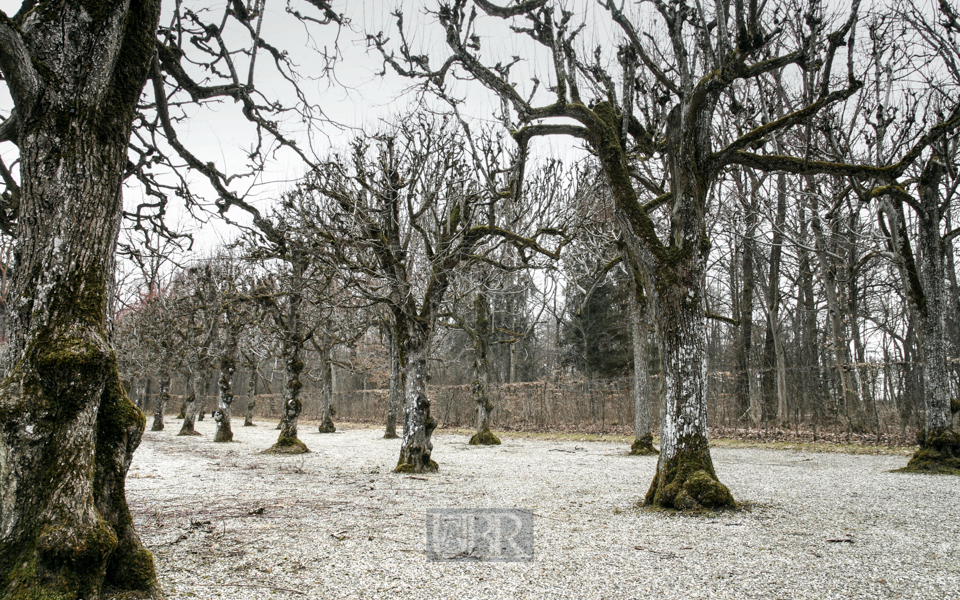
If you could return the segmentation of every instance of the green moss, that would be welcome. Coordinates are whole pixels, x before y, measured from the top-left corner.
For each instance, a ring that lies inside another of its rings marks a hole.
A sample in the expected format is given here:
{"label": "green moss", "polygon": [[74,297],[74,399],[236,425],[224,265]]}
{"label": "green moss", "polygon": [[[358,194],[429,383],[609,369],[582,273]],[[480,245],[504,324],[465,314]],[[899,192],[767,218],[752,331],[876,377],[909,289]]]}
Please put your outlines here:
{"label": "green moss", "polygon": [[280,435],[278,442],[268,449],[263,451],[264,454],[298,454],[309,453],[310,451],[302,441],[295,437],[289,437]]}
{"label": "green moss", "polygon": [[107,582],[114,595],[120,591],[153,593],[157,588],[157,582],[153,554],[146,549],[141,547],[139,549],[124,556],[122,563],[116,565],[111,561]]}
{"label": "green moss", "polygon": [[960,475],[960,433],[947,429],[932,435],[923,435],[921,447],[910,460],[907,466],[896,471],[903,472],[954,475]]}
{"label": "green moss", "polygon": [[644,505],[681,510],[692,510],[736,508],[736,504],[728,488],[717,480],[705,439],[700,437],[679,440],[678,446],[685,449],[663,464],[659,465],[658,471],[644,500]]}
{"label": "green moss", "polygon": [[631,446],[631,449],[629,455],[641,456],[654,455],[658,455],[659,451],[653,446],[653,438],[651,435],[647,435],[640,438],[635,439]]}
{"label": "green moss", "polygon": [[399,462],[397,466],[394,470],[395,473],[424,473],[437,472],[439,469],[438,463],[430,459],[426,465],[419,465],[403,462]]}
{"label": "green moss", "polygon": [[499,438],[491,432],[489,428],[485,428],[481,433],[477,433],[472,436],[469,441],[469,445],[500,445],[501,443]]}

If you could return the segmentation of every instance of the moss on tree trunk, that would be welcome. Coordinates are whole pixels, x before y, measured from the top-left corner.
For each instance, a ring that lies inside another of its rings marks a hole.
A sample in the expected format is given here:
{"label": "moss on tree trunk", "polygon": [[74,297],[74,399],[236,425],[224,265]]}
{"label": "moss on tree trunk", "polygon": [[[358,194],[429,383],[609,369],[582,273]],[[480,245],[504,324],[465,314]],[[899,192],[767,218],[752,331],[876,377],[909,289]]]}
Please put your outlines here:
{"label": "moss on tree trunk", "polygon": [[649,489],[644,501],[645,505],[684,510],[736,508],[736,504],[728,488],[718,481],[706,444],[697,437],[680,441],[680,450],[672,457],[666,460],[661,460],[657,474]]}
{"label": "moss on tree trunk", "polygon": [[629,454],[632,455],[658,455],[659,451],[654,447],[652,435],[647,434],[647,435],[637,438],[633,441]]}
{"label": "moss on tree trunk", "polygon": [[[124,393],[107,333],[108,281],[112,280],[122,206],[121,187],[134,112],[155,48],[160,3],[149,0],[122,2],[108,0],[91,9],[88,3],[46,4],[28,12],[26,27],[4,18],[0,24],[5,40],[2,67],[16,107],[15,134],[20,155],[21,194],[17,217],[16,269],[10,294],[19,300],[10,314],[11,328],[3,366],[6,375],[0,389],[0,597],[71,600],[113,594],[141,597],[159,595],[152,557],[141,545],[125,500],[123,481],[146,421]],[[10,39],[18,39],[22,54],[8,54]]]}
{"label": "moss on tree trunk", "polygon": [[911,459],[906,467],[899,470],[903,472],[960,475],[960,434],[952,429],[944,429],[932,435],[928,435],[922,430],[918,435],[920,448]]}

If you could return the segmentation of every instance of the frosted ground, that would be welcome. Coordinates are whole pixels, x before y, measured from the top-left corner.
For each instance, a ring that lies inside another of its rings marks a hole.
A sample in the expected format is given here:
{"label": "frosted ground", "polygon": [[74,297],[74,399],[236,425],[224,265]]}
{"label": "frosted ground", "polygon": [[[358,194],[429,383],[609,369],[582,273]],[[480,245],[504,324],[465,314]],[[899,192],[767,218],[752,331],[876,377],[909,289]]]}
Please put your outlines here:
{"label": "frosted ground", "polygon": [[[314,452],[295,457],[258,454],[277,439],[273,424],[235,428],[236,443],[214,444],[212,421],[197,423],[202,437],[176,437],[180,421],[168,420],[166,432],[146,432],[127,479],[128,498],[142,539],[154,553],[162,586],[168,598],[364,598],[469,599],[474,598],[681,599],[914,598],[927,600],[960,598],[960,478],[890,473],[906,463],[907,457],[807,453],[790,450],[717,448],[712,452],[719,476],[750,509],[714,515],[682,516],[635,509],[655,472],[656,458],[627,456],[624,443],[507,438],[500,447],[470,447],[463,435],[436,433],[434,455],[442,467],[437,474],[411,476],[391,473],[399,452],[399,440],[382,440],[382,430],[363,428],[322,435],[306,424],[300,436]],[[427,562],[425,552],[425,508],[524,508],[535,512],[535,560],[515,563]]]}

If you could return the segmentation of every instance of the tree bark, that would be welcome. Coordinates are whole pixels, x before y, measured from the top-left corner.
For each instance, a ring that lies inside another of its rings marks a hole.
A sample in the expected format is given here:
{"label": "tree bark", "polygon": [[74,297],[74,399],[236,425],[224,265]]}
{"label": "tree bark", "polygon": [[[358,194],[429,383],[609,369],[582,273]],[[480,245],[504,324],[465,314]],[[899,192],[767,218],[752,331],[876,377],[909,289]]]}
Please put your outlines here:
{"label": "tree bark", "polygon": [[201,369],[197,369],[186,377],[186,396],[184,402],[184,416],[181,429],[177,435],[180,436],[196,436],[201,434],[195,430],[195,425],[203,376]]}
{"label": "tree bark", "polygon": [[210,386],[210,379],[207,373],[205,371],[202,380],[202,389],[198,386],[197,393],[197,400],[196,421],[204,421],[208,401]]}
{"label": "tree bark", "polygon": [[320,382],[321,406],[319,433],[336,433],[336,427],[332,418],[335,414],[335,409],[332,403],[332,388],[333,378],[331,353],[329,348],[318,346],[321,372]]}
{"label": "tree bark", "polygon": [[[952,419],[949,374],[946,352],[946,312],[948,303],[946,298],[944,243],[940,233],[941,212],[939,186],[946,169],[937,159],[930,159],[923,171],[920,181],[920,200],[918,214],[918,239],[917,273],[907,273],[908,297],[913,306],[913,312],[919,319],[918,331],[923,362],[924,426],[918,435],[920,448],[907,464],[906,471],[960,474],[960,434],[952,428]],[[904,236],[898,240],[901,248],[908,243]]]}
{"label": "tree bark", "polygon": [[395,439],[399,437],[396,430],[397,418],[401,410],[404,386],[401,365],[400,351],[395,326],[391,323],[389,334],[390,360],[391,368],[389,382],[389,391],[387,417],[384,439]]}
{"label": "tree bark", "polygon": [[682,101],[672,109],[667,121],[666,151],[673,201],[671,220],[670,245],[665,247],[656,236],[653,224],[639,209],[616,128],[620,121],[611,108],[595,111],[606,123],[606,133],[595,144],[619,210],[629,257],[643,277],[655,315],[664,383],[660,423],[661,443],[657,472],[646,496],[645,503],[669,508],[684,509],[732,507],[736,505],[727,487],[718,481],[709,452],[706,411],[706,323],[704,299],[704,272],[710,246],[705,221],[707,184],[713,176],[708,167],[712,118],[717,96],[708,94],[695,100]]}
{"label": "tree bark", "polygon": [[152,392],[152,388],[153,378],[150,376],[146,376],[145,379],[142,396],[138,404],[138,408],[142,410],[148,405]]}
{"label": "tree bark", "polygon": [[257,379],[259,375],[256,365],[251,366],[249,371],[248,394],[248,399],[244,424],[245,427],[250,426],[255,426],[253,419],[253,412],[256,405],[257,389]]}
{"label": "tree bark", "polygon": [[[737,390],[738,422],[744,422],[751,417],[751,406],[753,380],[750,363],[753,334],[753,310],[755,286],[754,259],[754,240],[757,219],[755,202],[751,202],[745,209],[746,231],[742,240],[740,249],[741,257],[742,288],[740,296],[738,321],[739,339],[737,346]],[[755,197],[755,192],[750,195]]]}
{"label": "tree bark", "polygon": [[115,251],[121,216],[121,186],[132,119],[154,47],[159,4],[148,0],[127,3],[107,1],[91,12],[86,3],[67,2],[33,9],[20,29],[6,16],[0,22],[0,65],[14,100],[21,181],[16,250],[9,337],[0,392],[0,589],[3,598],[96,598],[103,592],[158,594],[152,556],[140,543],[125,501],[124,478],[146,421],[123,391],[107,328],[108,287],[113,275]]}
{"label": "tree bark", "polygon": [[236,371],[238,353],[238,339],[240,326],[227,322],[227,332],[224,350],[220,357],[220,375],[218,381],[218,408],[214,415],[214,419],[216,423],[216,428],[214,442],[229,442],[233,440],[233,433],[231,427],[231,407],[234,399],[233,390],[233,377]]}
{"label": "tree bark", "polygon": [[406,377],[406,387],[404,397],[404,428],[400,455],[395,472],[401,473],[410,472],[414,473],[433,472],[438,471],[438,464],[430,458],[433,447],[431,440],[432,434],[438,423],[430,414],[430,403],[427,387],[428,376],[427,371],[427,360],[430,348],[429,338],[414,341],[410,344],[407,352]]}
{"label": "tree bark", "polygon": [[786,201],[787,197],[786,176],[781,172],[777,177],[777,203],[770,255],[768,284],[766,290],[766,322],[763,352],[763,364],[762,387],[764,398],[763,405],[768,416],[775,414],[778,425],[784,425],[788,415],[785,357],[779,330],[781,297],[780,292],[780,276],[782,259],[783,233],[786,217]]}
{"label": "tree bark", "polygon": [[646,302],[639,277],[635,275],[632,279],[633,298],[630,307],[630,313],[633,341],[634,380],[633,384],[635,417],[634,422],[635,438],[630,451],[630,455],[654,455],[660,453],[653,445],[652,424],[650,404],[650,382],[648,365],[649,355]]}
{"label": "tree bark", "polygon": [[159,390],[156,403],[153,422],[151,431],[162,431],[164,428],[164,412],[167,404],[170,398],[169,391],[171,380],[169,372],[160,372],[158,379],[158,386]]}
{"label": "tree bark", "polygon": [[489,360],[489,341],[491,333],[489,302],[486,294],[481,291],[476,294],[474,303],[475,321],[472,333],[475,354],[474,361],[475,379],[472,384],[472,392],[476,406],[477,414],[477,427],[476,432],[469,440],[469,445],[500,445],[500,439],[490,431],[490,420],[494,406],[488,395],[490,377]]}
{"label": "tree bark", "polygon": [[277,443],[267,450],[268,453],[297,454],[309,452],[308,448],[298,437],[298,419],[303,409],[300,394],[302,389],[301,374],[305,364],[301,357],[305,341],[301,316],[303,281],[306,259],[302,256],[296,253],[291,257],[292,283],[287,299],[286,315],[283,321],[285,330],[283,334],[282,353],[286,377],[281,419],[279,426],[280,432]]}

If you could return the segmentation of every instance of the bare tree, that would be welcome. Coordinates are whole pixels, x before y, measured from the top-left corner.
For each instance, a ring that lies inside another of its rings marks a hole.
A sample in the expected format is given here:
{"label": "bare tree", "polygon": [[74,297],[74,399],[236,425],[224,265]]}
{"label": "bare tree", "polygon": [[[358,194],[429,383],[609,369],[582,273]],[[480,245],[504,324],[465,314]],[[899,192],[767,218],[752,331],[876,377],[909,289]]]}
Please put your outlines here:
{"label": "bare tree", "polygon": [[[394,71],[422,79],[441,94],[448,94],[445,84],[457,71],[466,72],[505,101],[519,123],[514,135],[521,143],[536,135],[570,135],[583,139],[598,159],[611,188],[632,265],[641,273],[656,320],[665,385],[660,458],[657,473],[645,499],[650,504],[679,508],[734,506],[733,496],[716,478],[707,443],[705,358],[706,332],[703,281],[710,244],[706,226],[711,188],[732,164],[760,170],[896,178],[932,140],[928,136],[902,154],[898,162],[879,171],[870,166],[841,164],[810,155],[818,141],[812,140],[803,156],[786,156],[762,151],[769,140],[804,127],[821,112],[856,95],[864,87],[856,72],[854,57],[859,4],[855,1],[843,19],[831,18],[816,1],[779,25],[778,6],[725,2],[709,5],[653,2],[653,10],[644,13],[609,0],[600,3],[621,37],[615,70],[609,45],[591,54],[579,49],[584,25],[575,21],[575,14],[545,0],[535,0],[505,7],[484,0],[441,2],[437,14],[450,52],[436,68],[403,38],[397,48],[382,35],[370,37]],[[510,78],[511,62],[488,66],[481,46],[479,13],[509,21],[517,34],[526,36],[551,55],[548,90],[553,97],[535,105],[541,77],[524,94]],[[794,67],[800,68],[807,101],[780,118],[762,122],[715,150],[717,118],[726,107],[735,113],[747,94],[766,94],[771,76]],[[657,236],[656,209],[668,206],[668,236]],[[840,49],[846,48],[846,77],[833,75]],[[665,37],[643,36],[640,29],[663,32]],[[952,117],[940,128],[956,126]]]}
{"label": "bare tree", "polygon": [[[485,246],[511,245],[522,260],[530,260],[533,253],[557,255],[540,244],[539,239],[558,234],[555,229],[533,227],[522,234],[502,228],[496,220],[496,203],[510,200],[519,181],[504,180],[514,172],[495,139],[461,137],[461,123],[415,115],[380,135],[357,139],[347,160],[335,158],[311,175],[302,187],[300,204],[304,220],[325,244],[322,252],[331,266],[349,276],[350,286],[373,301],[387,305],[405,379],[403,439],[397,472],[436,471],[437,463],[432,460],[431,435],[437,423],[430,413],[427,366],[443,302],[455,271],[483,259]],[[475,165],[470,155],[488,158],[486,165]],[[470,154],[463,148],[471,143],[482,149]]]}

